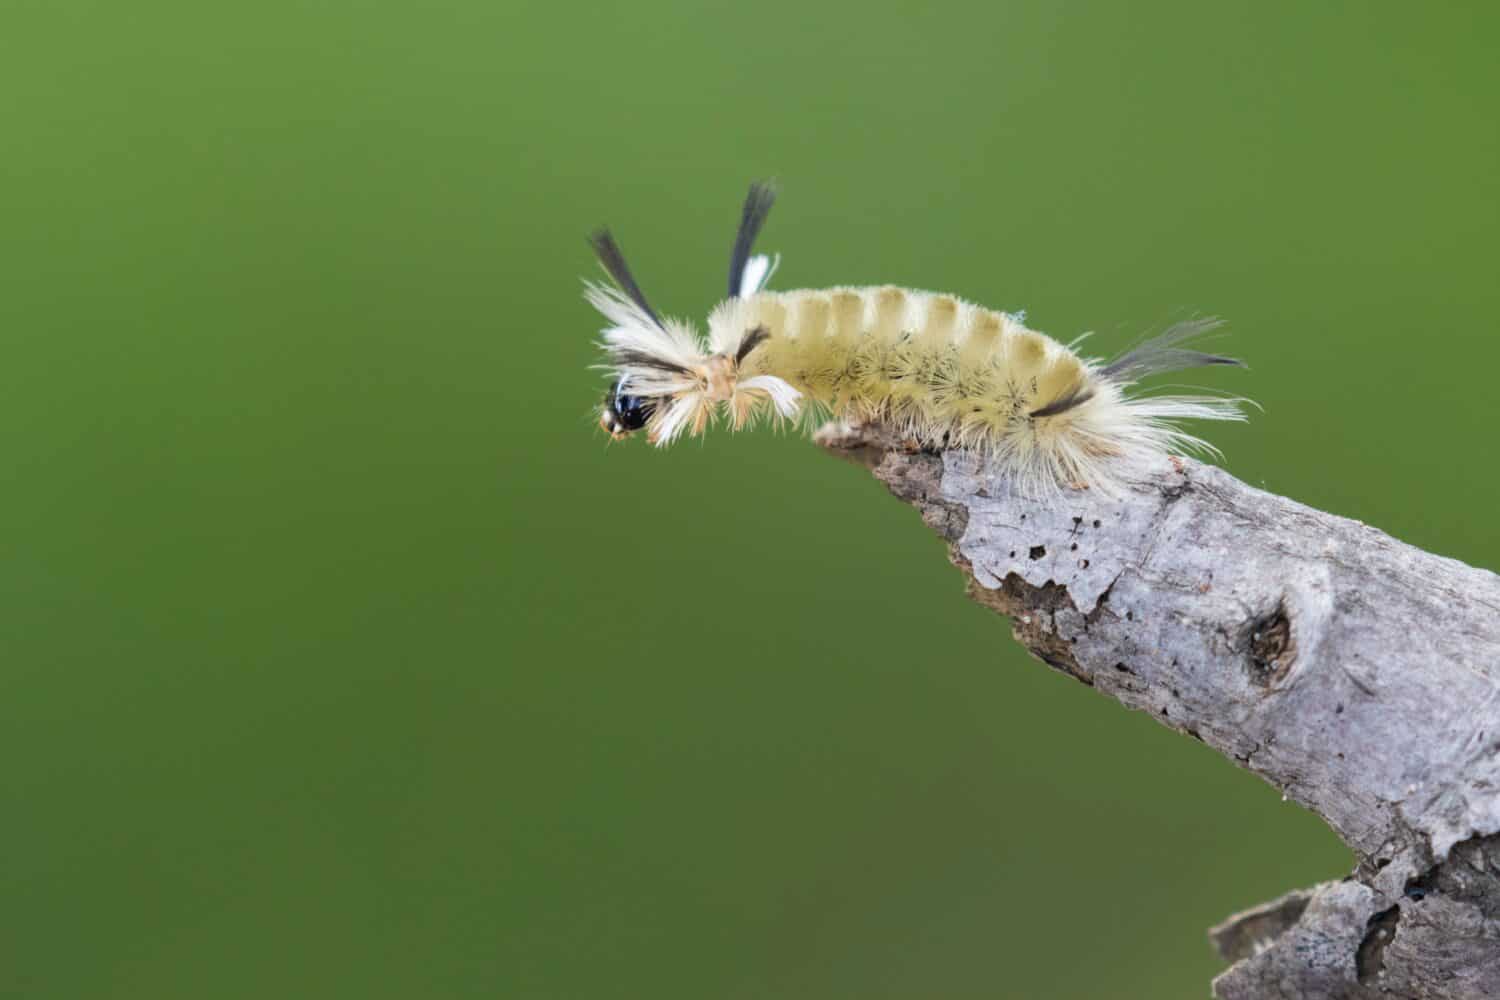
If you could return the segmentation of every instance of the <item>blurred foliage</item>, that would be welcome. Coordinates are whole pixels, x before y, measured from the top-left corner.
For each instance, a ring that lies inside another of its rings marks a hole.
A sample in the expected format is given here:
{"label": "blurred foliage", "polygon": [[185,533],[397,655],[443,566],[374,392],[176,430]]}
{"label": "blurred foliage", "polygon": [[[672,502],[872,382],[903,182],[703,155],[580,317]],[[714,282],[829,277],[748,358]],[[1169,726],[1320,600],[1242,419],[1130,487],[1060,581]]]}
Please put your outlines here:
{"label": "blurred foliage", "polygon": [[1033,326],[1106,353],[1187,314],[1221,314],[1252,372],[1204,372],[1201,381],[1264,405],[1248,426],[1209,428],[1237,476],[1476,564],[1500,565],[1500,478],[1482,450],[1494,423],[1500,162],[1498,10],[1491,5],[1102,3],[577,5],[513,2],[192,4],[11,1],[3,17],[0,434],[4,434],[4,870],[0,994],[21,997],[1097,997],[1203,996],[1217,967],[1203,930],[1231,910],[1348,870],[1349,856],[1318,821],[1213,753],[1026,659],[999,619],[968,603],[937,539],[866,474],[774,433],[717,437],[665,453],[604,443],[590,415],[601,391],[579,277],[594,273],[582,236],[610,222],[657,305],[701,318],[719,291],[739,197],[749,179],[775,174],[785,189],[762,246],[786,252],[778,287],[897,281],[1027,313]]}

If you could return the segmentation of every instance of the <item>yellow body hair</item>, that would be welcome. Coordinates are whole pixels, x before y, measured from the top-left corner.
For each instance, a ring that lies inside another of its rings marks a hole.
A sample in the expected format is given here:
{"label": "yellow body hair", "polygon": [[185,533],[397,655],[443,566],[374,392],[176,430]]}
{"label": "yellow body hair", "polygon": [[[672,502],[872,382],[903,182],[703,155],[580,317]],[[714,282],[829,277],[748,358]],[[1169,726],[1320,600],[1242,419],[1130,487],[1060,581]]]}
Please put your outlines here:
{"label": "yellow body hair", "polygon": [[710,343],[730,342],[740,330],[764,329],[769,338],[740,365],[741,374],[778,376],[823,410],[841,416],[900,425],[922,441],[993,448],[1000,438],[1029,430],[1024,415],[1085,384],[1088,372],[1081,359],[1066,347],[1030,330],[1014,318],[947,296],[886,286],[762,293],[725,302],[709,317]]}
{"label": "yellow body hair", "polygon": [[1243,420],[1238,400],[1203,396],[1139,396],[1125,393],[1137,377],[1154,372],[1236,362],[1177,346],[1217,325],[1213,320],[1182,323],[1109,363],[1083,357],[1016,318],[948,295],[887,286],[769,292],[761,289],[776,265],[765,257],[748,257],[749,244],[769,208],[769,190],[752,187],[731,264],[730,295],[711,312],[706,343],[686,324],[659,318],[645,301],[608,234],[595,237],[602,261],[616,280],[615,287],[590,285],[587,298],[611,321],[603,336],[615,382],[601,421],[617,437],[643,426],[654,444],[667,445],[683,434],[701,434],[720,414],[737,428],[768,412],[784,419],[802,412],[887,424],[925,446],[978,450],[1011,471],[1021,487],[1039,495],[1067,486],[1091,486],[1112,492],[1152,465],[1151,459],[1170,449],[1213,450],[1174,424],[1179,419]]}

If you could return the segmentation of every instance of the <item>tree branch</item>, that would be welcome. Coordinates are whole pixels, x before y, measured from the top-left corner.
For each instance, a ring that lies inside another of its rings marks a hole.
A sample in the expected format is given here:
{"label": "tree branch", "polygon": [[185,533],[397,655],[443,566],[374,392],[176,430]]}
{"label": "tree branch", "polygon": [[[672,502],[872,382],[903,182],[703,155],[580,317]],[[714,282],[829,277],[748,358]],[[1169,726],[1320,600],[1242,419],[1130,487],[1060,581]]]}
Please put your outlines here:
{"label": "tree branch", "polygon": [[975,455],[957,450],[932,454],[904,446],[878,427],[831,424],[818,433],[820,445],[867,467],[947,541],[974,600],[1011,618],[1015,638],[1042,662],[1209,745],[1322,817],[1360,859],[1353,874],[1233,916],[1210,933],[1222,957],[1235,963],[1213,982],[1220,998],[1500,998],[1500,576],[1407,546],[1367,525],[1321,512],[1243,484],[1219,469],[1179,458],[1165,459],[1151,481],[1117,502],[1075,489],[1051,504],[1026,500]]}

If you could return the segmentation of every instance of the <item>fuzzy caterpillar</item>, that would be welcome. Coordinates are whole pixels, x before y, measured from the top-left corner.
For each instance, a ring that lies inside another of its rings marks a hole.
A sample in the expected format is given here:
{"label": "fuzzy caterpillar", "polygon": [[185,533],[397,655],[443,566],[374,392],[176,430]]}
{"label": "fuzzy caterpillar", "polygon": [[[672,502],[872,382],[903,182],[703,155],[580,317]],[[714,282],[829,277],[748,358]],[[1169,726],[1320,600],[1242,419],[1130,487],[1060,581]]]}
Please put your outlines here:
{"label": "fuzzy caterpillar", "polygon": [[1081,357],[1069,347],[1027,327],[1015,316],[977,306],[954,296],[887,286],[770,292],[763,289],[778,261],[749,253],[775,196],[768,184],[751,186],[731,254],[728,297],[710,313],[706,341],[682,321],[661,318],[646,300],[607,229],[596,232],[591,241],[613,285],[588,284],[585,297],[609,320],[601,343],[614,381],[601,409],[601,426],[617,439],[644,428],[651,442],[664,447],[684,435],[699,435],[720,415],[737,429],[767,414],[776,419],[825,414],[857,422],[878,421],[925,446],[969,448],[994,460],[1033,496],[1051,493],[1063,486],[1091,486],[1109,494],[1142,475],[1153,459],[1171,450],[1215,451],[1211,446],[1175,425],[1181,419],[1243,420],[1238,399],[1196,395],[1132,395],[1126,391],[1140,377],[1159,372],[1239,361],[1179,346],[1218,325],[1213,319],[1182,323],[1109,362]]}

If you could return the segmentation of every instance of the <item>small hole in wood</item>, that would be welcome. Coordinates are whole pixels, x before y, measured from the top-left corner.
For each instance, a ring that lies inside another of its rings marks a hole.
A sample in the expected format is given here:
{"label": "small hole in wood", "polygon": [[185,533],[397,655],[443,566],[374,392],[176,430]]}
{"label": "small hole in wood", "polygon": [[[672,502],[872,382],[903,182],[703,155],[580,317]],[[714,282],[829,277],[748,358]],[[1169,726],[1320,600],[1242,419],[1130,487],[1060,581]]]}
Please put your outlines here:
{"label": "small hole in wood", "polygon": [[1284,604],[1279,604],[1271,613],[1253,621],[1249,626],[1248,645],[1248,671],[1251,681],[1259,686],[1269,688],[1285,678],[1295,658],[1291,627]]}

